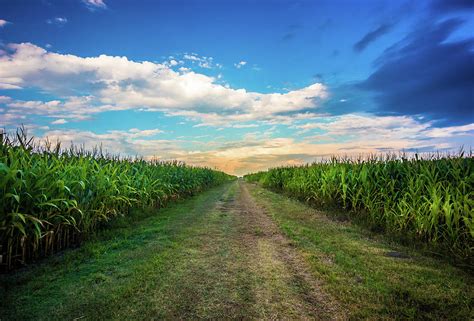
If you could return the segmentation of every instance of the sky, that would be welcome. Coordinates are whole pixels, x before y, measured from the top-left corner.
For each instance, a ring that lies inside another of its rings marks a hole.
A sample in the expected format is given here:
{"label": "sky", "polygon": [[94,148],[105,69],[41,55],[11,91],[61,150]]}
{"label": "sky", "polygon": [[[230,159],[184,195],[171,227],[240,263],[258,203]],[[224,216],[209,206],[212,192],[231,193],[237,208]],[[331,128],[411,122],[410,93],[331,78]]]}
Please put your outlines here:
{"label": "sky", "polygon": [[0,0],[0,127],[9,132],[22,125],[39,140],[61,141],[63,146],[72,143],[90,148],[99,144],[110,152],[126,156],[139,156],[166,160],[177,159],[192,165],[212,167],[237,175],[278,166],[304,164],[337,155],[350,156],[394,152],[450,152],[472,148],[474,139],[474,0],[443,0],[421,1],[383,0],[246,1],[176,0],[155,1],[107,0]]}

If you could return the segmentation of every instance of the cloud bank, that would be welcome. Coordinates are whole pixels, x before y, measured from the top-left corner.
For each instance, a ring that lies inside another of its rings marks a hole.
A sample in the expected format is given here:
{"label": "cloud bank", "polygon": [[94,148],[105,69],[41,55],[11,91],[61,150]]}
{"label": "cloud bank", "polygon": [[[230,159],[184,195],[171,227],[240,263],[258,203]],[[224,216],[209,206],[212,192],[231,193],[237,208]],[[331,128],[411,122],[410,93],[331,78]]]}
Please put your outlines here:
{"label": "cloud bank", "polygon": [[[169,140],[160,138],[164,131],[158,129],[142,130],[134,128],[127,131],[110,130],[102,135],[90,131],[68,130],[52,130],[45,132],[43,137],[47,137],[52,141],[58,139],[66,143],[72,140],[76,144],[83,144],[87,148],[91,148],[101,142],[104,149],[125,155],[141,155],[148,159],[155,158],[165,160],[176,159],[195,165],[216,167],[229,173],[240,175],[253,171],[263,170],[271,167],[310,162],[335,155],[354,156],[391,151],[420,151],[438,149],[449,149],[453,147],[451,138],[455,137],[459,142],[459,136],[469,140],[474,133],[474,124],[441,128],[435,128],[406,116],[381,116],[349,114],[299,125],[298,129],[308,131],[318,129],[318,132],[299,140],[288,137],[272,137],[271,132],[258,130],[245,135],[242,140],[220,141],[215,140],[208,142],[200,140],[196,137],[188,139],[177,139]],[[184,147],[188,144],[193,144],[191,149]]]}
{"label": "cloud bank", "polygon": [[0,56],[0,89],[11,89],[34,88],[56,95],[65,99],[46,102],[13,102],[7,103],[10,108],[24,108],[36,113],[43,112],[53,117],[82,119],[94,113],[113,110],[136,109],[165,112],[171,115],[182,115],[201,120],[204,124],[215,125],[232,122],[268,119],[275,115],[286,113],[295,113],[317,108],[319,102],[328,96],[327,89],[324,85],[316,83],[301,89],[283,93],[264,94],[240,89],[234,89],[216,82],[215,78],[188,70],[174,70],[170,64],[160,64],[147,61],[139,62],[131,61],[124,57],[102,55],[84,58],[72,55],[65,55],[51,52],[29,43],[8,45],[6,53]]}

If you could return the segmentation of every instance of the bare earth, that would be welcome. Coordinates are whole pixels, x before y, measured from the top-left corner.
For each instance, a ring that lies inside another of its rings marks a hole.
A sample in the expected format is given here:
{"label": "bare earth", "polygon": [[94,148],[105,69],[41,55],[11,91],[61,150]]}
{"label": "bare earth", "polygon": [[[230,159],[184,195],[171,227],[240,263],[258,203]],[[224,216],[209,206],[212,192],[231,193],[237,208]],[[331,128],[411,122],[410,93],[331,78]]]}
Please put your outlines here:
{"label": "bare earth", "polygon": [[261,318],[273,320],[290,319],[310,319],[333,320],[344,319],[344,313],[333,298],[321,290],[320,281],[312,276],[306,263],[292,244],[281,232],[274,222],[267,215],[263,209],[257,205],[249,193],[245,183],[239,181],[239,188],[234,198],[220,205],[219,209],[235,217],[237,221],[238,231],[232,241],[235,249],[245,255],[248,269],[255,273],[259,281],[259,286],[256,292],[256,305]]}

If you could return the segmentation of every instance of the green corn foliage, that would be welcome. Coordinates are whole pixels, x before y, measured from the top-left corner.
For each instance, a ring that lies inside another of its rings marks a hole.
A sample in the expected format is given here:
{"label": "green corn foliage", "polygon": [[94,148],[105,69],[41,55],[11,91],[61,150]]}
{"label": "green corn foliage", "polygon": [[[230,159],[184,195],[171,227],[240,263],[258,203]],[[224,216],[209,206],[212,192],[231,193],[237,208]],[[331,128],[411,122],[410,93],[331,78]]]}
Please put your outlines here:
{"label": "green corn foliage", "polygon": [[0,264],[7,269],[40,257],[46,256],[78,243],[104,223],[120,215],[127,215],[132,207],[163,207],[170,201],[196,194],[213,186],[233,178],[227,174],[206,168],[191,167],[177,161],[171,162],[147,161],[140,159],[124,158],[104,153],[98,148],[89,152],[74,146],[66,150],[61,150],[58,143],[53,149],[51,144],[35,145],[34,141],[27,138],[25,133],[21,128],[13,139],[0,131]]}
{"label": "green corn foliage", "polygon": [[459,258],[472,260],[474,251],[474,159],[471,153],[468,157],[461,153],[457,155],[429,155],[421,159],[418,155],[410,159],[403,155],[388,155],[384,158],[372,156],[366,159],[332,159],[326,162],[304,166],[275,168],[268,171],[247,175],[245,179],[252,182],[259,182],[265,187],[281,192],[319,206],[336,206],[349,210],[352,215],[360,215],[369,222],[390,231],[411,235],[416,238],[439,245],[450,250],[451,254]]}

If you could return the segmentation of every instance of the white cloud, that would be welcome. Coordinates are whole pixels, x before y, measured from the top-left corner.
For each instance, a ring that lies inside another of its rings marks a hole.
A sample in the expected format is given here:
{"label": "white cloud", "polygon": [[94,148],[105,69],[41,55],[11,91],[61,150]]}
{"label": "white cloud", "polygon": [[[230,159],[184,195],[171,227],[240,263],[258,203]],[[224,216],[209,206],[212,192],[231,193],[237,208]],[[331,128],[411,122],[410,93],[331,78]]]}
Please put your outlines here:
{"label": "white cloud", "polygon": [[474,124],[470,124],[466,125],[460,126],[455,126],[440,128],[432,128],[426,132],[427,137],[436,138],[448,137],[452,137],[462,135],[469,135],[474,136]]}
{"label": "white cloud", "polygon": [[82,0],[82,1],[86,6],[89,10],[94,11],[98,9],[106,9],[107,7],[106,2],[105,4],[104,0]]}
{"label": "white cloud", "polygon": [[11,23],[5,20],[1,19],[0,20],[0,28],[3,27],[4,27],[8,24],[9,24]]}
{"label": "white cloud", "polygon": [[11,101],[12,100],[11,97],[5,96],[0,96],[0,104],[2,103],[6,103]]}
{"label": "white cloud", "polygon": [[[342,142],[356,146],[375,146],[374,143],[383,146],[397,150],[405,148],[418,148],[422,145],[429,146],[430,144],[439,148],[445,148],[450,138],[457,137],[472,137],[474,134],[474,124],[459,126],[454,126],[439,128],[434,126],[434,122],[421,122],[410,116],[378,116],[370,114],[361,115],[349,114],[332,117],[326,117],[313,122],[295,126],[293,127],[301,130],[299,134],[310,132],[311,130],[318,129],[320,132],[305,139],[322,142]],[[452,144],[451,147],[457,147]]]}
{"label": "white cloud", "polygon": [[68,22],[68,19],[64,17],[56,17],[52,19],[47,19],[46,22],[48,24],[64,25],[65,24]]}
{"label": "white cloud", "polygon": [[223,66],[220,64],[215,64],[214,62],[214,58],[212,57],[200,56],[194,53],[190,53],[192,54],[184,54],[182,59],[190,61],[194,64],[197,64],[199,67],[207,69],[220,68]]}
{"label": "white cloud", "polygon": [[124,141],[129,143],[135,140],[153,136],[163,132],[163,131],[159,129],[143,130],[135,129],[131,129],[127,131],[114,130],[110,130],[103,134],[98,134],[90,131],[68,130],[55,130],[44,133],[44,137],[50,137],[57,138],[62,141],[73,141],[76,143],[86,143],[90,146],[95,146],[99,142],[106,142],[110,141],[110,143],[116,142],[119,143]]}
{"label": "white cloud", "polygon": [[239,62],[234,64],[234,66],[238,69],[239,69],[247,64],[247,62],[245,61],[241,61]]}
{"label": "white cloud", "polygon": [[63,101],[53,100],[44,102],[42,101],[25,101],[9,99],[4,101],[0,100],[8,109],[9,113],[18,115],[18,116],[26,114],[31,115],[39,115],[57,118],[84,120],[90,118],[91,115],[106,111],[121,110],[121,108],[117,106],[107,105],[95,105],[94,100],[92,96],[88,96],[78,97],[72,96]]}
{"label": "white cloud", "polygon": [[[0,87],[20,88],[35,87],[52,94],[67,97],[64,101],[16,103],[10,106],[18,108],[22,105],[39,111],[44,108],[46,114],[62,109],[72,116],[58,116],[62,118],[79,117],[107,110],[139,109],[163,111],[171,115],[185,115],[201,121],[207,125],[215,125],[233,121],[237,122],[268,119],[280,113],[293,113],[310,108],[317,108],[318,100],[325,99],[328,94],[325,86],[317,83],[298,90],[282,93],[265,94],[232,88],[216,83],[217,79],[206,75],[187,70],[174,71],[165,64],[159,64],[146,61],[142,62],[131,61],[124,57],[119,57],[103,55],[85,58],[49,52],[32,44],[9,44],[9,53],[0,56]],[[192,54],[190,59],[201,59]],[[82,99],[87,101],[81,104]]]}
{"label": "white cloud", "polygon": [[251,128],[260,127],[256,124],[234,124],[236,125],[231,125],[232,128]]}
{"label": "white cloud", "polygon": [[0,89],[20,89],[22,88],[13,84],[4,83],[0,83]]}
{"label": "white cloud", "polygon": [[58,119],[50,123],[56,125],[62,124],[65,124],[69,122],[67,120],[62,118],[63,119]]}
{"label": "white cloud", "polygon": [[388,116],[380,117],[370,114],[363,115],[351,114],[340,115],[342,116],[325,117],[323,122],[319,121],[296,126],[295,127],[302,130],[303,133],[313,129],[319,129],[324,131],[326,135],[333,136],[360,137],[364,139],[369,139],[374,136],[381,137],[386,137],[395,136],[403,138],[408,138],[430,127],[431,123],[420,123],[413,118],[408,116]]}
{"label": "white cloud", "polygon": [[164,131],[160,129],[156,129],[142,130],[135,128],[131,128],[126,135],[127,136],[131,138],[146,137],[148,137],[156,135],[162,133],[164,133]]}
{"label": "white cloud", "polygon": [[4,126],[9,126],[7,125],[16,126],[21,125],[26,119],[26,115],[11,113],[7,111],[8,112],[2,113],[0,113],[0,123]]}

